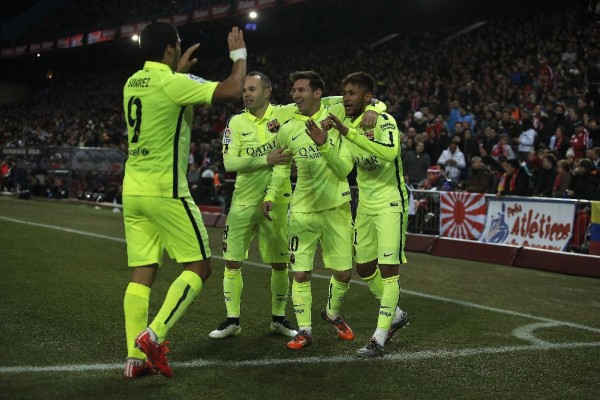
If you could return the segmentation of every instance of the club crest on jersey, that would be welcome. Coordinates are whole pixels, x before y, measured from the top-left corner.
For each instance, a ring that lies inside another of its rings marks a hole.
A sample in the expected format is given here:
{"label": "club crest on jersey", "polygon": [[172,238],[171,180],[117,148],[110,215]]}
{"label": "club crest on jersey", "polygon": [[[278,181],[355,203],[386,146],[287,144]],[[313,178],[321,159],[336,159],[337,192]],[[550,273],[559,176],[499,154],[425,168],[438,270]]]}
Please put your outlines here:
{"label": "club crest on jersey", "polygon": [[364,135],[370,140],[373,140],[374,138],[374,130],[370,130],[365,132],[364,131]]}
{"label": "club crest on jersey", "polygon": [[191,74],[188,73],[187,76],[191,79],[199,83],[205,83],[206,81],[206,80],[198,76]]}
{"label": "club crest on jersey", "polygon": [[222,143],[223,141],[223,145],[227,145],[231,143],[231,132],[230,128],[226,128],[223,133],[223,138]]}
{"label": "club crest on jersey", "polygon": [[289,256],[290,262],[291,264],[295,264],[295,255],[294,253],[290,253]]}
{"label": "club crest on jersey", "polygon": [[267,127],[268,131],[272,133],[276,133],[279,131],[280,127],[280,125],[277,119],[273,119],[267,123]]}

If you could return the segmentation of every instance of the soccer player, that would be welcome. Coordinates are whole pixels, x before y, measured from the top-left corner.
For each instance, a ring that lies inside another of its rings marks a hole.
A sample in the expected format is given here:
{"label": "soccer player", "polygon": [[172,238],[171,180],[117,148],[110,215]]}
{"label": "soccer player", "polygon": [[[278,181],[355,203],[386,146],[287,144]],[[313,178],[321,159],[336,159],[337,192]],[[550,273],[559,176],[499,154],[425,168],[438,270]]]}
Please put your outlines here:
{"label": "soccer player", "polygon": [[[312,304],[311,278],[317,242],[321,243],[324,265],[334,271],[330,280],[328,301],[320,316],[333,326],[341,340],[353,340],[355,335],[339,313],[349,287],[352,265],[352,225],[350,207],[350,192],[347,177],[353,166],[351,157],[339,134],[333,132],[317,146],[311,137],[306,134],[306,130],[326,120],[330,111],[343,116],[343,105],[323,106],[321,100],[326,85],[319,75],[311,70],[292,73],[290,79],[293,84],[291,93],[298,110],[293,117],[282,125],[277,137],[276,145],[287,149],[296,163],[298,172],[297,182],[292,196],[288,229],[290,260],[294,274],[292,286],[292,298],[299,329],[298,334],[286,344],[288,348],[299,350],[311,344],[312,336],[311,308]],[[271,221],[270,212],[274,211],[275,200],[281,195],[289,179],[290,163],[275,166],[263,203],[263,215]],[[333,168],[327,160],[334,152],[345,161]]]}
{"label": "soccer player", "polygon": [[[127,244],[128,264],[132,269],[132,276],[124,297],[124,310],[128,355],[124,372],[125,378],[135,378],[158,372],[167,377],[173,377],[166,355],[168,349],[164,341],[169,331],[182,316],[197,296],[211,273],[208,236],[199,211],[191,197],[186,180],[191,132],[193,105],[198,103],[231,102],[240,99],[246,70],[246,50],[242,31],[232,28],[227,40],[233,65],[230,75],[222,82],[210,82],[196,76],[173,71],[187,72],[198,60],[189,58],[200,44],[193,45],[181,57],[181,42],[176,28],[169,23],[152,22],[141,32],[140,47],[146,61],[143,68],[128,79],[123,90],[123,102],[128,131],[129,149],[123,188],[123,201],[125,232]],[[154,320],[148,325],[148,314],[150,291],[162,261],[165,247],[171,257],[183,264],[183,273],[171,284],[164,301]]]}
{"label": "soccer player", "polygon": [[[294,338],[297,332],[285,318],[289,286],[287,266],[289,259],[287,229],[287,213],[292,191],[290,181],[286,180],[279,196],[274,202],[274,208],[271,222],[263,218],[261,211],[262,200],[270,180],[273,166],[291,163],[291,155],[282,148],[276,147],[276,137],[281,123],[290,119],[297,110],[296,104],[280,105],[271,105],[270,100],[272,89],[270,78],[259,72],[253,71],[248,73],[244,83],[243,98],[246,107],[244,111],[230,118],[223,136],[223,151],[225,168],[229,171],[236,171],[237,175],[232,202],[223,234],[223,254],[226,263],[223,281],[223,289],[227,313],[227,319],[208,335],[216,339],[239,335],[241,331],[240,316],[243,284],[241,266],[247,258],[248,250],[253,237],[257,236],[259,251],[263,262],[271,264],[272,321],[270,327],[271,332]],[[323,98],[323,104],[342,104],[342,96]]]}
{"label": "soccer player", "polygon": [[380,113],[375,129],[365,130],[360,127],[360,122],[373,96],[374,80],[368,73],[357,72],[347,76],[342,82],[344,104],[346,117],[342,121],[334,114],[329,115],[335,127],[343,137],[352,143],[351,152],[357,168],[357,180],[359,191],[359,200],[355,224],[355,260],[357,264],[357,273],[380,302],[377,327],[370,341],[357,351],[358,355],[366,357],[383,356],[385,343],[389,341],[396,331],[408,323],[408,315],[397,306],[399,298],[399,264],[407,263],[404,251],[408,213],[408,194],[405,187],[399,149],[399,131],[393,117],[386,113]]}

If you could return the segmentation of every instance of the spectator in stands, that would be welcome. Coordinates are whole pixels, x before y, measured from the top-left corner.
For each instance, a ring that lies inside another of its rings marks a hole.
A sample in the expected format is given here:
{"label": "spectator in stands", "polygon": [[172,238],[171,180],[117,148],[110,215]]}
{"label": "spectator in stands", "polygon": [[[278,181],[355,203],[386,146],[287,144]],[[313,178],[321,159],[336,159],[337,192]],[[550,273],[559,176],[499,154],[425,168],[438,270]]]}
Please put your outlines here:
{"label": "spectator in stands", "polygon": [[600,171],[597,170],[591,160],[584,158],[579,161],[572,189],[567,191],[568,196],[575,199],[596,200],[600,200]]}
{"label": "spectator in stands", "polygon": [[491,187],[493,179],[492,175],[487,165],[484,164],[481,157],[476,156],[471,159],[471,172],[469,177],[466,182],[463,182],[458,186],[465,189],[463,191],[477,193],[485,193],[489,191]]}
{"label": "spectator in stands", "polygon": [[514,119],[512,113],[510,109],[505,109],[502,113],[502,118],[500,122],[500,132],[508,135],[509,139],[508,144],[512,146],[514,142],[514,139],[518,138],[521,132],[518,122]]}
{"label": "spectator in stands", "polygon": [[538,174],[536,174],[534,181],[535,181],[534,196],[543,197],[551,197],[554,187],[556,179],[558,172],[556,166],[557,161],[554,155],[547,155],[542,158],[542,167]]}
{"label": "spectator in stands", "polygon": [[461,141],[458,144],[460,149],[463,153],[465,157],[465,162],[470,163],[471,159],[476,156],[480,156],[480,151],[478,143],[476,138],[473,134],[471,129],[464,129],[462,135],[457,139]]}
{"label": "spectator in stands", "polygon": [[527,196],[529,191],[529,177],[520,164],[518,160],[514,159],[507,160],[503,162],[504,173],[500,179],[496,194],[498,196]]}
{"label": "spectator in stands", "polygon": [[566,160],[567,160],[571,166],[571,170],[574,175],[575,175],[575,167],[579,165],[578,159],[575,158],[575,154],[572,148],[569,148],[566,153],[565,161]]}
{"label": "spectator in stands", "polygon": [[552,133],[547,114],[542,108],[541,104],[536,104],[531,120],[533,127],[537,133],[540,145],[541,144],[547,147],[549,146],[550,138]]}
{"label": "spectator in stands", "polygon": [[555,134],[551,137],[549,145],[550,150],[552,150],[557,159],[562,159],[566,158],[567,151],[570,147],[570,143],[568,138],[566,136],[566,130],[564,126],[560,125],[555,128]]}
{"label": "spectator in stands", "polygon": [[198,163],[192,161],[189,165],[187,176],[186,176],[190,192],[196,204],[200,204],[199,191],[200,193],[200,171],[198,167]]}
{"label": "spectator in stands", "polygon": [[573,123],[574,132],[570,139],[570,143],[575,153],[575,158],[583,158],[586,156],[586,152],[587,148],[591,146],[589,135],[583,124],[583,121],[578,120]]}
{"label": "spectator in stands", "polygon": [[491,156],[494,160],[498,161],[500,157],[504,157],[508,159],[514,159],[515,157],[513,150],[509,143],[510,141],[509,134],[504,133],[499,136],[499,140],[497,144],[493,147],[491,152]]}
{"label": "spectator in stands", "polygon": [[567,197],[567,191],[571,186],[572,179],[571,168],[571,164],[566,160],[559,160],[557,163],[557,175],[554,182],[553,186],[552,197],[556,198],[560,198]]}
{"label": "spectator in stands", "polygon": [[593,162],[595,167],[600,170],[600,146],[595,147],[587,150],[589,155],[588,158]]}
{"label": "spectator in stands", "polygon": [[437,190],[442,187],[445,181],[445,177],[441,169],[438,165],[433,165],[427,169],[427,176],[425,180],[421,181],[417,186],[418,189],[429,190]]}
{"label": "spectator in stands", "polygon": [[600,127],[597,122],[597,117],[593,116],[590,116],[586,124],[586,128],[589,133],[590,138],[591,142],[591,145],[595,147],[599,147],[600,145]]}
{"label": "spectator in stands", "polygon": [[458,149],[458,145],[456,141],[452,141],[446,150],[444,150],[437,161],[437,163],[445,169],[446,177],[456,183],[460,182],[462,171],[466,166],[465,158],[463,153]]}
{"label": "spectator in stands", "polygon": [[452,138],[455,133],[456,122],[459,122],[460,116],[460,104],[458,100],[452,100],[451,104],[450,105],[450,111],[449,116],[447,120],[447,123],[450,130],[449,135]]}
{"label": "spectator in stands", "polygon": [[425,144],[422,142],[417,142],[415,149],[410,151],[404,156],[403,163],[404,171],[406,171],[406,175],[405,179],[408,184],[415,186],[426,178],[427,169],[431,166],[431,159],[429,154],[425,153]]}
{"label": "spectator in stands", "polygon": [[537,133],[533,127],[531,119],[526,119],[522,121],[521,127],[522,131],[519,137],[515,139],[515,142],[518,146],[518,150],[520,160],[526,160],[529,152],[533,150],[537,135]]}
{"label": "spectator in stands", "polygon": [[444,135],[440,134],[440,136],[436,135],[435,131],[432,130],[428,132],[424,142],[425,148],[425,153],[428,154],[431,160],[437,160],[441,154],[444,147],[442,143],[441,138],[447,138],[447,131],[443,130]]}
{"label": "spectator in stands", "polygon": [[479,125],[479,130],[485,132],[487,127],[494,127],[498,126],[498,121],[495,117],[492,109],[488,108],[486,108],[484,113],[485,117],[484,118]]}

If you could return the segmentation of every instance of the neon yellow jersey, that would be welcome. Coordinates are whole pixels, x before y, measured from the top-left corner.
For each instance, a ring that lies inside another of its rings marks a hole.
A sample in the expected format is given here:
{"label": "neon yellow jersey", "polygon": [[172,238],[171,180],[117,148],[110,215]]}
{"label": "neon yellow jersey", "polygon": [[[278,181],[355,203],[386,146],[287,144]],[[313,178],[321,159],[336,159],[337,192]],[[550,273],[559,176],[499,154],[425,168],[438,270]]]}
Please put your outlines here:
{"label": "neon yellow jersey", "polygon": [[210,104],[218,82],[211,82],[192,75],[173,72],[167,65],[156,62],[147,61],[142,69],[128,79],[123,90],[123,103],[128,132],[129,145],[123,187],[123,195],[131,195],[180,198],[189,195],[189,191],[186,176],[188,166],[190,137],[193,114],[193,105],[199,103]]}
{"label": "neon yellow jersey", "polygon": [[[291,118],[297,111],[296,104],[280,105],[269,104],[262,118],[257,118],[247,110],[231,117],[223,134],[223,151],[225,170],[237,172],[235,187],[231,204],[249,206],[261,205],[267,188],[271,180],[272,169],[267,163],[267,155],[277,147],[276,139],[279,128],[269,130],[267,124],[275,120],[279,126]],[[274,199],[274,203],[289,203],[292,191],[289,178],[281,184],[283,185],[278,196]],[[323,98],[323,104],[341,104],[342,96]]]}
{"label": "neon yellow jersey", "polygon": [[[276,148],[277,132],[268,130],[267,123],[273,120],[282,123],[291,117],[297,109],[294,104],[281,106],[276,106],[269,104],[262,119],[256,117],[246,110],[230,118],[228,125],[223,134],[223,148],[224,162],[226,171],[237,171],[235,187],[232,200],[232,204],[252,206],[261,204],[267,187],[271,179],[272,169],[267,163],[267,155]],[[281,191],[280,196],[276,199],[275,203],[288,203],[291,195],[291,185],[288,179]]]}
{"label": "neon yellow jersey", "polygon": [[[291,207],[291,212],[314,212],[333,208],[351,200],[347,176],[353,167],[352,158],[345,140],[336,129],[331,129],[328,134],[328,141],[319,148],[306,133],[305,124],[309,117],[295,113],[292,118],[282,125],[277,137],[277,147],[287,146],[292,155],[297,167],[297,182],[292,196]],[[273,175],[264,200],[273,201],[279,196],[290,175],[290,166],[278,165],[273,168]],[[329,107],[322,106],[311,118],[319,123],[325,119],[330,112],[343,119],[344,111],[343,104],[337,104]],[[330,162],[333,156],[337,162]]]}
{"label": "neon yellow jersey", "polygon": [[358,212],[369,214],[377,214],[391,212],[408,212],[408,197],[404,183],[403,170],[400,156],[399,133],[395,119],[387,113],[380,113],[375,128],[364,131],[360,124],[364,114],[352,121],[349,116],[343,121],[350,129],[345,138],[352,143],[351,149],[353,161],[357,167],[357,180],[359,191],[359,199]]}

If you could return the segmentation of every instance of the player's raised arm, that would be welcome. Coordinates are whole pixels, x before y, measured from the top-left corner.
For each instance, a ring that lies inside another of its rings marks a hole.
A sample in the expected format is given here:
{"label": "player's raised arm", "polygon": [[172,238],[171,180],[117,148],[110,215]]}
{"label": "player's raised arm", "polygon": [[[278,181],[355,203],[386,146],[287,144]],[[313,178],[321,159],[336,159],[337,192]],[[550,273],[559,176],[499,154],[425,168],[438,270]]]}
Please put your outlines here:
{"label": "player's raised arm", "polygon": [[212,97],[212,101],[216,103],[222,103],[233,102],[241,98],[246,72],[246,63],[247,51],[243,36],[243,32],[236,27],[233,27],[227,38],[231,58],[233,62],[231,73],[225,80],[219,83]]}

